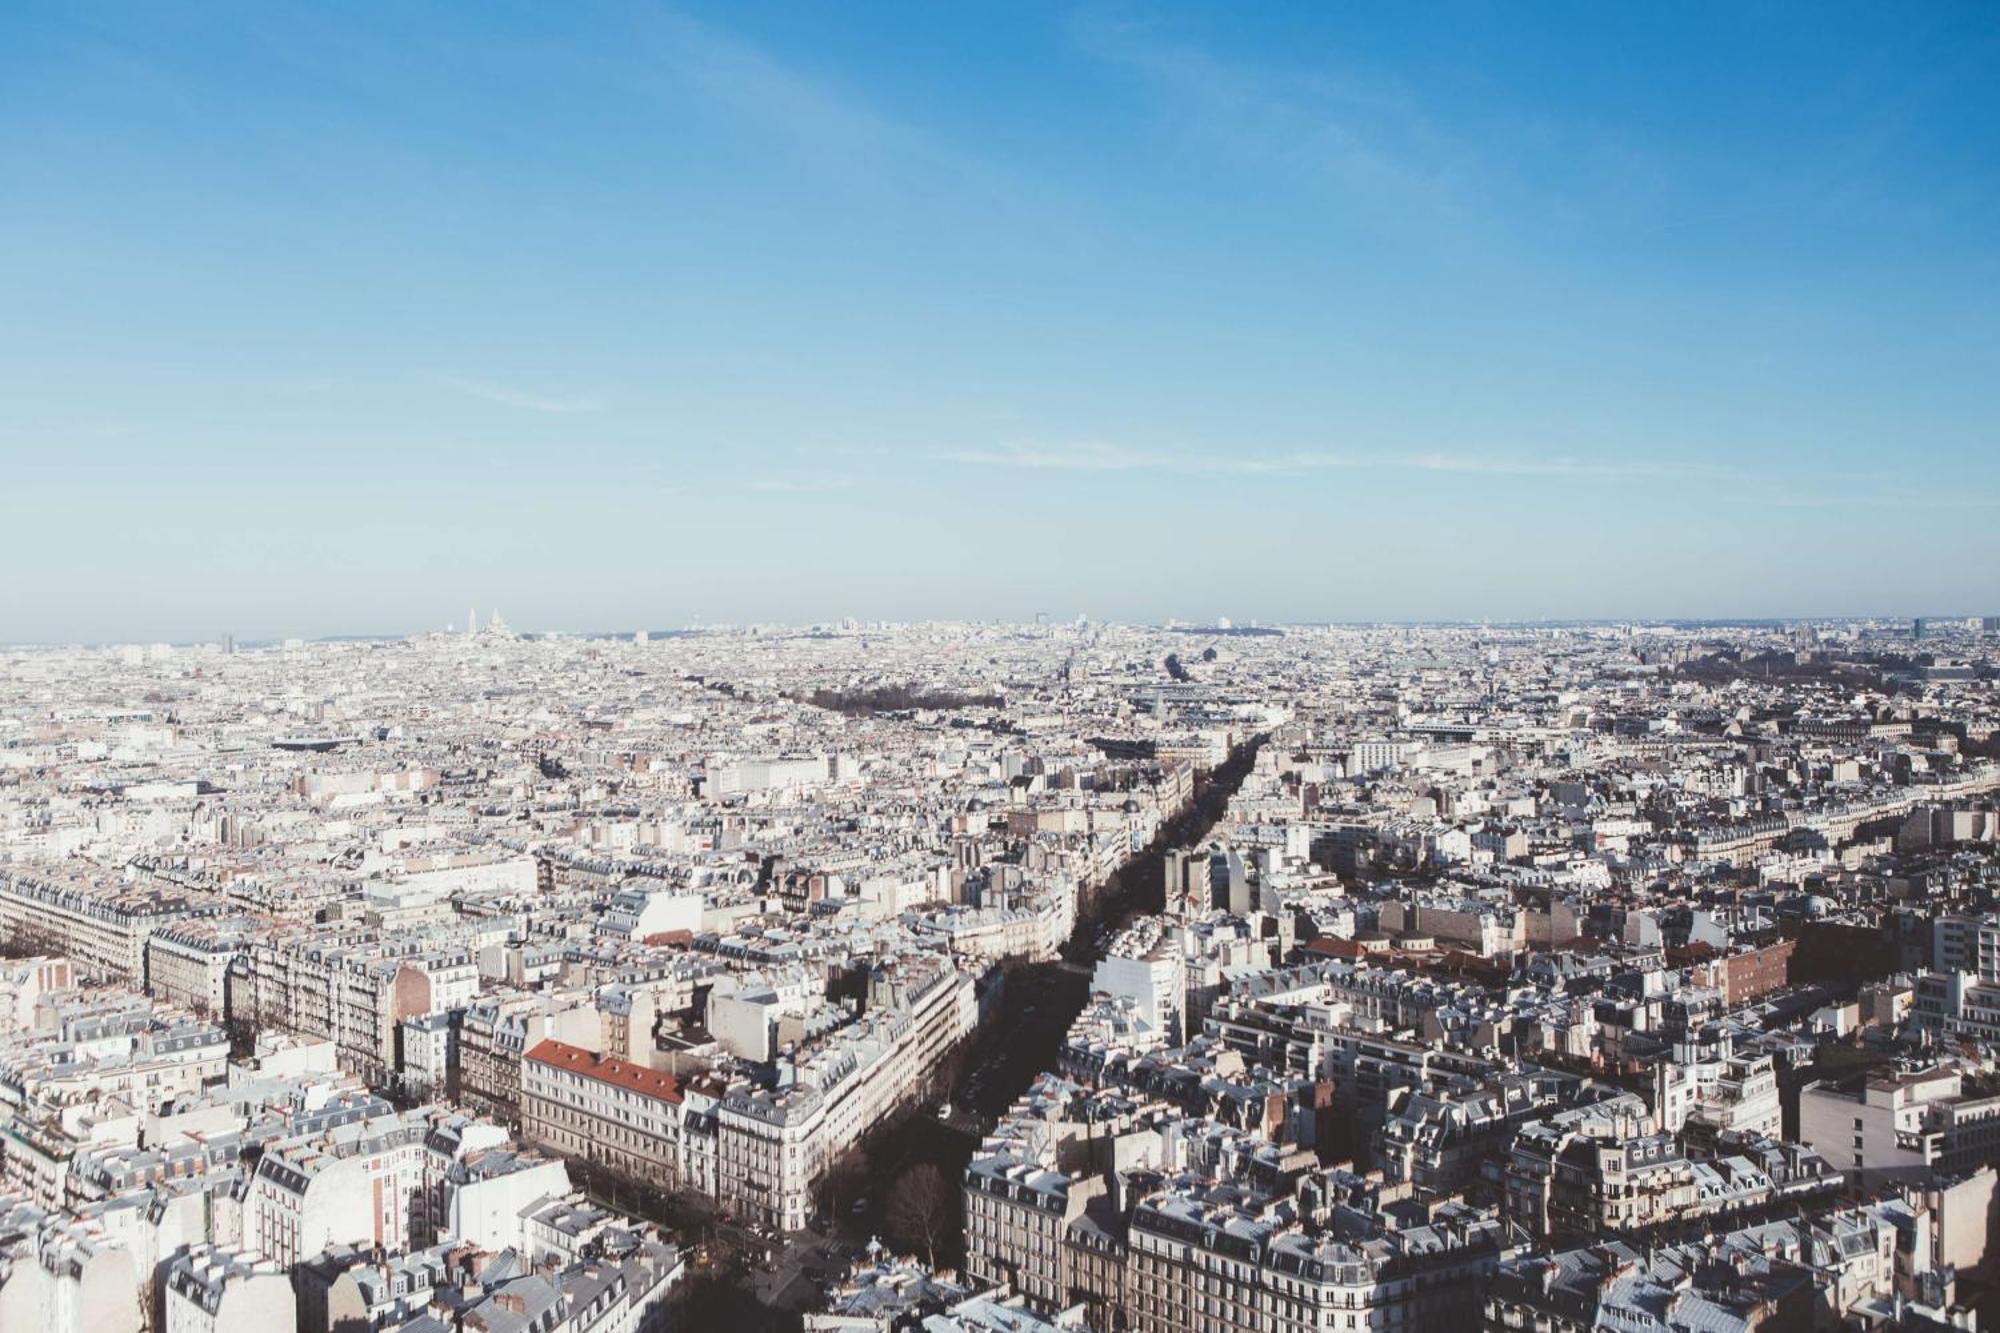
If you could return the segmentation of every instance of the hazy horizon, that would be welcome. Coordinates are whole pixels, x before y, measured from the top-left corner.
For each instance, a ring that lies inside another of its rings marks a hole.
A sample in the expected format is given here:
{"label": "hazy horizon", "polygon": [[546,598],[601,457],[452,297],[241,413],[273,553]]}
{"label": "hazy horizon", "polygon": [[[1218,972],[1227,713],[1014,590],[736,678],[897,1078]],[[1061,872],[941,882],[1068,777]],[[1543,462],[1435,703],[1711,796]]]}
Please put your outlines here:
{"label": "hazy horizon", "polygon": [[[1913,620],[1926,620],[1934,632],[1958,627],[1977,612],[1917,614],[1892,612],[1863,614],[1707,616],[1691,614],[1557,617],[1365,618],[1335,620],[1295,618],[1231,620],[1225,628],[1213,618],[1171,617],[1151,620],[1120,617],[1088,617],[1093,627],[1226,636],[1250,630],[1303,631],[1322,629],[1495,629],[1646,627],[1736,627],[1876,624],[1901,628]],[[1062,628],[1074,625],[1077,616],[1050,615],[1049,619],[937,615],[905,619],[859,616],[822,617],[794,620],[743,619],[625,626],[517,625],[501,611],[506,630],[522,638],[628,639],[641,630],[654,637],[767,630],[793,631],[889,628],[936,627]],[[410,628],[243,635],[228,632],[192,636],[0,640],[0,649],[98,649],[163,643],[176,648],[201,648],[229,643],[244,651],[276,647],[294,639],[305,643],[392,642],[425,636],[463,634],[463,620]],[[492,608],[483,608],[479,617],[482,630],[487,629]]]}

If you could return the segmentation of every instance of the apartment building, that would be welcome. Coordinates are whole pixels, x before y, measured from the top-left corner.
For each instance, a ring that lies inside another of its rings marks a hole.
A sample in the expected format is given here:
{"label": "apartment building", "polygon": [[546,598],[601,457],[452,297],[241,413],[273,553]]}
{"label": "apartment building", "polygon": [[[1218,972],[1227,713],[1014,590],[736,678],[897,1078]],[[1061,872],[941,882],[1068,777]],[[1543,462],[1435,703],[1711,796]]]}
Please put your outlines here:
{"label": "apartment building", "polygon": [[1568,1074],[1539,1070],[1482,1080],[1449,1074],[1389,1091],[1385,1118],[1374,1138],[1374,1157],[1392,1180],[1409,1182],[1424,1198],[1454,1194],[1476,1184],[1485,1164],[1503,1154],[1518,1129],[1529,1121],[1565,1109],[1608,1099],[1616,1090]]}
{"label": "apartment building", "polygon": [[1154,920],[1139,923],[1114,937],[1097,963],[1092,978],[1092,992],[1131,1000],[1142,1019],[1175,1043],[1185,1038],[1187,998],[1187,974],[1179,940]]}
{"label": "apartment building", "polygon": [[682,1159],[684,1089],[674,1076],[608,1057],[553,1039],[544,1039],[528,1052],[520,1065],[522,1133],[525,1137],[571,1157],[602,1164],[628,1176],[670,1188],[679,1187],[687,1174]]}
{"label": "apartment building", "polygon": [[44,872],[0,871],[0,932],[17,939],[45,943],[44,951],[71,959],[79,976],[96,981],[123,981],[143,989],[147,979],[146,944],[152,933],[171,923],[224,910],[222,901],[173,890],[94,879],[78,873],[51,869]]}
{"label": "apartment building", "polygon": [[936,938],[954,955],[977,960],[1012,958],[1043,960],[1054,957],[1074,928],[1076,917],[1075,885],[1067,880],[1039,884],[1033,893],[1007,895],[1013,900],[976,907],[953,906],[925,915],[915,924],[918,935]]}
{"label": "apartment building", "polygon": [[813,1193],[828,1171],[872,1129],[926,1093],[931,1075],[949,1052],[972,1031],[978,1017],[974,978],[939,959],[871,982],[871,1010],[813,1050],[795,1055],[790,1063],[797,1080],[773,1091],[748,1087],[732,1088],[716,1108],[715,1193],[733,1209],[785,1231],[803,1228],[813,1209]]}
{"label": "apartment building", "polygon": [[1928,1184],[1938,1173],[1960,1173],[2000,1159],[2000,1097],[1965,1097],[1961,1072],[1950,1066],[1934,1066],[1864,1079],[1846,1087],[1811,1082],[1801,1090],[1799,1138],[1843,1172],[1850,1181],[1865,1187],[1886,1183]]}
{"label": "apartment building", "polygon": [[0,1330],[26,1329],[42,1333],[102,1333],[138,1327],[135,1293],[141,1289],[140,1257],[99,1218],[66,1218],[43,1227],[13,1264],[0,1288]]}
{"label": "apartment building", "polygon": [[1059,1309],[1071,1304],[1070,1294],[1079,1289],[1100,1290],[1106,1285],[1100,1272],[1095,1284],[1071,1277],[1072,1257],[1066,1250],[1070,1227],[1083,1217],[1090,1200],[1105,1193],[1100,1179],[1074,1176],[1039,1164],[1003,1157],[977,1158],[968,1166],[963,1185],[967,1277],[979,1285],[1006,1284],[1041,1309]]}
{"label": "apartment building", "polygon": [[1957,971],[1920,973],[1910,994],[1912,1013],[1918,1024],[1931,1030],[1953,1036],[2000,1044],[2000,982],[1982,982],[1969,973]]}
{"label": "apartment building", "polygon": [[179,1096],[224,1079],[229,1042],[220,1025],[177,1017],[158,1017],[144,1010],[88,1016],[66,1024],[47,1040],[17,1046],[0,1059],[0,1112],[22,1118],[53,1117],[61,1108],[114,1101],[148,1114]]}
{"label": "apartment building", "polygon": [[36,1008],[44,996],[72,987],[75,983],[75,968],[67,958],[40,956],[22,959],[0,960],[0,1041],[10,1038],[32,1025]]}
{"label": "apartment building", "polygon": [[1805,1333],[1815,1326],[1816,1289],[1810,1268],[1745,1247],[1734,1248],[1718,1263],[1700,1246],[1637,1248],[1614,1240],[1574,1250],[1509,1258],[1492,1283],[1479,1316],[1482,1333],[1588,1333],[1607,1328],[1699,1328],[1712,1333],[1754,1333],[1765,1330]]}
{"label": "apartment building", "polygon": [[247,952],[249,945],[242,925],[219,918],[199,918],[168,923],[152,932],[145,944],[148,992],[163,1001],[183,1006],[198,1014],[220,1016],[227,1012],[229,975],[235,960]]}
{"label": "apartment building", "polygon": [[[244,1200],[244,1240],[287,1268],[338,1242],[377,1243],[406,1234],[407,1200],[385,1192],[367,1157],[338,1156],[312,1145],[268,1147],[260,1159]],[[398,1147],[421,1146],[419,1136]],[[392,1158],[405,1155],[392,1148]]]}
{"label": "apartment building", "polygon": [[469,945],[432,948],[421,938],[389,945],[362,931],[330,941],[309,938],[257,942],[233,968],[229,992],[230,1016],[302,1035],[329,1038],[335,1042],[342,1067],[376,1082],[386,1081],[396,1068],[398,1029],[403,1020],[466,1004],[477,993],[479,981],[475,952]]}
{"label": "apartment building", "polygon": [[551,1037],[573,1047],[594,1050],[600,1046],[600,1014],[585,995],[503,994],[479,997],[466,1005],[458,1030],[459,1098],[469,1108],[513,1126],[521,1123],[523,1063],[526,1053]]}
{"label": "apartment building", "polygon": [[2000,985],[2000,915],[1989,913],[1950,913],[1941,915],[1933,922],[1931,948],[1932,965],[1936,971],[1973,974],[1983,984]]}
{"label": "apartment building", "polygon": [[1320,1333],[1333,1327],[1406,1331],[1462,1325],[1477,1317],[1485,1279],[1496,1270],[1503,1246],[1503,1227],[1492,1214],[1451,1204],[1426,1217],[1398,1217],[1393,1225],[1344,1209],[1327,1229],[1311,1233],[1263,1208],[1207,1200],[1169,1191],[1138,1203],[1129,1223],[1130,1306],[1118,1314],[1134,1333],[1177,1333],[1193,1327],[1223,1333]]}
{"label": "apartment building", "polygon": [[243,1194],[242,1243],[288,1268],[337,1243],[370,1245],[394,1251],[430,1244],[446,1221],[446,1174],[455,1162],[507,1141],[504,1129],[427,1106],[412,1111],[338,1123],[310,1136],[276,1142],[265,1149]]}
{"label": "apartment building", "polygon": [[163,1333],[262,1333],[266,1330],[294,1328],[296,1324],[296,1303],[288,1273],[263,1256],[239,1253],[206,1244],[179,1251],[167,1264],[162,1285]]}

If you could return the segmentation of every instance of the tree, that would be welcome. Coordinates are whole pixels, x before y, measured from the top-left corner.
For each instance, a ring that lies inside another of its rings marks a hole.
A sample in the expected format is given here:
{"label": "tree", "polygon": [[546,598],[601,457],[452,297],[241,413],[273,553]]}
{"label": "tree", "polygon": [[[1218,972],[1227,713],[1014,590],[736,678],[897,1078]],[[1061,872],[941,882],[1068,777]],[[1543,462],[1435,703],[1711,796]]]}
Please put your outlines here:
{"label": "tree", "polygon": [[231,1058],[247,1059],[255,1054],[257,1043],[266,1031],[282,1033],[291,1031],[286,1008],[278,1001],[273,999],[253,1008],[239,1008],[233,1004],[226,1007],[223,1026],[231,1044]]}
{"label": "tree", "polygon": [[65,940],[59,931],[43,922],[24,919],[11,926],[0,926],[0,958],[13,960],[41,957],[64,957],[66,952]]}
{"label": "tree", "polygon": [[953,1228],[958,1197],[942,1170],[931,1162],[918,1162],[904,1171],[893,1187],[884,1212],[885,1227],[893,1239],[913,1249],[921,1248],[929,1265],[935,1267],[938,1247]]}

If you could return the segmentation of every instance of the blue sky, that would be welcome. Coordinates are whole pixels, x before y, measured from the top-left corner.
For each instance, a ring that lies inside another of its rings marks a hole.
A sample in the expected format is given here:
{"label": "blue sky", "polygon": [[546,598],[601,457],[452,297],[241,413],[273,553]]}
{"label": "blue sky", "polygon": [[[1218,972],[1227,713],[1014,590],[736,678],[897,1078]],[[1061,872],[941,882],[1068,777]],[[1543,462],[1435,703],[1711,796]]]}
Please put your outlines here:
{"label": "blue sky", "polygon": [[1307,619],[2000,612],[2000,12],[1990,5],[1104,5],[128,4],[24,0],[0,8],[0,482],[11,559],[0,573],[0,641],[406,632],[497,604],[517,626],[585,630],[709,621],[1058,616]]}

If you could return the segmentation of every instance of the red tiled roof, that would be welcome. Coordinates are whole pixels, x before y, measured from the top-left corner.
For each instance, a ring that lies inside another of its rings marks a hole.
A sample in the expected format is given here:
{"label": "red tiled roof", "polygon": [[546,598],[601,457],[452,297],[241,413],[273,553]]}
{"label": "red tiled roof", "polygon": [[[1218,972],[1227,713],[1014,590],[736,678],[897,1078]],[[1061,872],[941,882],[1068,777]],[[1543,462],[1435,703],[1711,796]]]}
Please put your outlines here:
{"label": "red tiled roof", "polygon": [[672,1075],[634,1065],[618,1059],[601,1057],[594,1052],[552,1039],[546,1039],[528,1052],[525,1059],[618,1086],[649,1096],[677,1103],[684,1099],[678,1081]]}
{"label": "red tiled roof", "polygon": [[1340,958],[1357,959],[1367,957],[1369,952],[1356,941],[1340,937],[1320,936],[1309,942],[1305,947],[1307,952]]}

